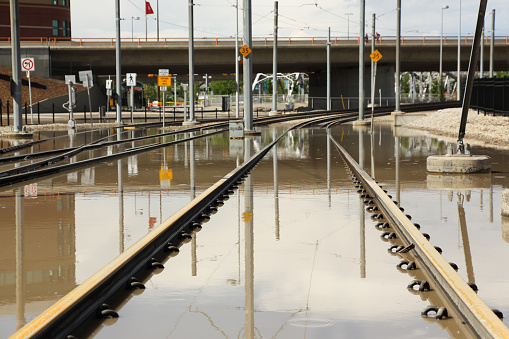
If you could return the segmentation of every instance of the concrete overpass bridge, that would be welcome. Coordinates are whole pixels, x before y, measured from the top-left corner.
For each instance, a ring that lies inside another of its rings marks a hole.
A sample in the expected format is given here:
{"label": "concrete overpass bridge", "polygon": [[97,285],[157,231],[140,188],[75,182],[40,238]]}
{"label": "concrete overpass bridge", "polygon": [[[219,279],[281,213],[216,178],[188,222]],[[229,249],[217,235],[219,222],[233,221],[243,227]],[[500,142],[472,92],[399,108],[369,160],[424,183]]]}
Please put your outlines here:
{"label": "concrete overpass bridge", "polygon": [[[38,66],[36,72],[46,72],[50,76],[56,77],[77,72],[81,70],[92,69],[96,75],[109,75],[115,73],[115,39],[80,39],[36,38],[22,41],[22,56],[35,56]],[[156,73],[159,68],[169,68],[171,73],[187,75],[188,69],[188,41],[184,38],[166,39],[157,40],[151,39],[123,39],[121,44],[122,48],[122,72],[137,72],[140,76]],[[326,69],[326,38],[279,38],[278,43],[278,71],[283,72],[293,72],[316,73]],[[195,70],[197,74],[231,75],[234,71],[235,49],[235,38],[196,38],[195,43]],[[439,71],[440,37],[412,37],[402,37],[401,52],[401,71]],[[331,53],[332,67],[336,69],[358,67],[358,39],[332,38]],[[273,38],[253,38],[253,72],[272,73],[272,58]],[[496,37],[495,42],[494,64],[495,70],[509,70],[509,37]],[[443,50],[443,71],[455,71],[457,63],[457,37],[444,37]],[[376,47],[383,55],[378,66],[395,65],[395,38],[389,37],[376,42]],[[461,39],[461,69],[466,70],[468,63],[472,41],[472,37],[468,36]],[[0,41],[0,60],[2,65],[10,66],[10,44],[8,40]],[[485,40],[485,70],[489,69],[489,41]],[[369,55],[371,50],[370,41],[366,46],[366,66],[370,63]]]}
{"label": "concrete overpass bridge", "polygon": [[[36,58],[36,75],[57,77],[62,77],[67,74],[76,74],[80,71],[90,69],[98,76],[115,75],[115,39],[83,39],[35,38],[22,41],[22,56],[31,56]],[[156,74],[159,68],[169,69],[171,74],[177,74],[179,82],[188,80],[188,38],[162,38],[158,41],[151,39],[123,39],[121,44],[122,50],[122,73],[133,72],[138,74],[138,80],[144,82],[155,82],[156,78],[149,78],[148,74]],[[283,73],[300,72],[310,74],[310,96],[319,97],[326,97],[326,38],[294,38],[278,38],[278,71]],[[196,80],[201,80],[204,73],[212,75],[212,80],[234,79],[235,65],[235,38],[195,38],[195,64]],[[332,89],[333,97],[345,96],[352,97],[358,96],[358,64],[359,42],[358,38],[333,38],[331,42]],[[401,71],[431,72],[438,72],[440,56],[440,37],[432,36],[408,36],[401,39]],[[384,57],[379,62],[377,84],[385,93],[393,96],[396,41],[395,37],[382,37],[375,45]],[[253,73],[272,73],[273,38],[253,38]],[[495,37],[494,50],[494,71],[509,71],[509,37]],[[457,67],[457,37],[447,36],[443,38],[443,70],[455,72]],[[472,42],[471,35],[461,38],[461,70],[467,71]],[[10,41],[0,41],[0,65],[10,66]],[[367,42],[365,49],[366,77],[365,81],[367,93],[370,85],[369,75],[371,42]],[[484,49],[484,70],[489,71],[490,40],[485,40]]]}

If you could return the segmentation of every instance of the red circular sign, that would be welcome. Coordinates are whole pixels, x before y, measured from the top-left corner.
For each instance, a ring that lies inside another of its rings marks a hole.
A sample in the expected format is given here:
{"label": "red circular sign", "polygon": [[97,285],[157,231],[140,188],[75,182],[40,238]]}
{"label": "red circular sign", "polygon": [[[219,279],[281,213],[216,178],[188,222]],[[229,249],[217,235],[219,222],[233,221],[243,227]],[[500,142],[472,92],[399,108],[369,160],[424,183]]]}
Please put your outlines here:
{"label": "red circular sign", "polygon": [[30,71],[33,70],[34,66],[34,61],[31,59],[26,58],[28,59],[22,59],[22,70],[26,71]]}

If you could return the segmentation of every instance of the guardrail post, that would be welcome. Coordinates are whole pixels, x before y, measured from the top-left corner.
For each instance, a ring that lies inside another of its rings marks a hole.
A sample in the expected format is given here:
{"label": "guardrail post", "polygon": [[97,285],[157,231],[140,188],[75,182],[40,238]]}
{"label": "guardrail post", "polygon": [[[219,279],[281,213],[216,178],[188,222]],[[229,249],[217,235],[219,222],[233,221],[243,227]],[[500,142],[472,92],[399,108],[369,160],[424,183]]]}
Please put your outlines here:
{"label": "guardrail post", "polygon": [[25,125],[28,125],[28,121],[27,117],[28,109],[27,102],[25,102]]}
{"label": "guardrail post", "polygon": [[37,105],[37,109],[38,123],[40,126],[40,102],[38,102]]}
{"label": "guardrail post", "polygon": [[147,108],[145,104],[144,106],[144,110],[145,120],[145,124],[147,121]]}
{"label": "guardrail post", "polygon": [[8,99],[6,104],[7,118],[7,126],[9,126],[10,120],[9,114],[10,114],[9,100]]}
{"label": "guardrail post", "polygon": [[202,121],[204,118],[203,119],[204,116],[204,109],[202,106],[201,110],[202,116]]}
{"label": "guardrail post", "polygon": [[163,121],[162,120],[161,109],[160,105],[158,108],[159,114],[159,122]]}
{"label": "guardrail post", "polygon": [[55,105],[53,102],[52,107],[52,121],[54,125],[55,122]]}
{"label": "guardrail post", "polygon": [[83,112],[84,119],[84,123],[88,122],[87,121],[86,116],[86,105],[84,105]]}
{"label": "guardrail post", "polygon": [[217,107],[215,108],[216,120],[217,120],[218,115],[217,111]]}
{"label": "guardrail post", "polygon": [[[176,107],[173,107],[174,122],[176,122]],[[175,98],[175,102],[176,104],[176,100]]]}
{"label": "guardrail post", "polygon": [[2,115],[3,111],[2,113],[2,101],[0,98],[0,126],[3,126]]}

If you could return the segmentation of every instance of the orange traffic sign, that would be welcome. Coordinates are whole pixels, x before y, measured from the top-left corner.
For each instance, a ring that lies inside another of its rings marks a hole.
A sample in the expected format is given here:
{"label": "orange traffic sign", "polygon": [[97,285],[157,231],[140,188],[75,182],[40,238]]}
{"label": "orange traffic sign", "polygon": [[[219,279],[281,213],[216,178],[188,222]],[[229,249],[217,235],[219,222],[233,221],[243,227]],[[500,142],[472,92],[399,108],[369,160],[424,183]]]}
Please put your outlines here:
{"label": "orange traffic sign", "polygon": [[248,47],[250,46],[245,45],[243,46],[239,49],[239,51],[244,57],[246,57],[253,51]]}
{"label": "orange traffic sign", "polygon": [[246,212],[242,213],[242,219],[245,223],[249,223],[253,218],[253,213],[252,213],[248,211],[244,211]]}
{"label": "orange traffic sign", "polygon": [[382,57],[381,53],[377,50],[376,50],[371,54],[370,55],[371,58],[375,63],[379,61]]}
{"label": "orange traffic sign", "polygon": [[162,87],[163,86],[171,86],[171,76],[158,76],[158,86]]}

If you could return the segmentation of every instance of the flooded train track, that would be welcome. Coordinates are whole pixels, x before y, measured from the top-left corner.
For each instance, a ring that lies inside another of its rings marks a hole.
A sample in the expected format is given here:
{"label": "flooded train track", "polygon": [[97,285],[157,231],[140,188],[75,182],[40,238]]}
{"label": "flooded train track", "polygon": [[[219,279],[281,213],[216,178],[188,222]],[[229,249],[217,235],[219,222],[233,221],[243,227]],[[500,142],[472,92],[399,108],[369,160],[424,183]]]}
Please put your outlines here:
{"label": "flooded train track", "polygon": [[[257,154],[240,166],[225,176],[199,196],[164,222],[111,262],[39,316],[13,335],[13,338],[80,337],[98,327],[108,318],[114,319],[119,316],[115,310],[132,297],[136,290],[145,288],[145,282],[154,274],[164,268],[164,263],[173,255],[179,251],[179,247],[193,237],[193,233],[201,229],[203,223],[207,221],[228,198],[252,169],[287,132],[299,126],[299,124],[289,129],[265,147]],[[155,146],[142,146],[131,150],[138,152],[144,152]],[[279,120],[288,120],[290,117],[274,117]],[[346,113],[343,121],[351,119]],[[302,119],[302,114],[297,116]]]}
{"label": "flooded train track", "polygon": [[372,218],[378,222],[376,227],[384,231],[381,236],[383,240],[392,243],[388,250],[391,254],[400,256],[402,260],[396,267],[400,270],[406,271],[418,278],[408,285],[409,292],[420,294],[434,290],[440,299],[429,297],[430,302],[435,303],[422,310],[421,315],[425,318],[435,319],[437,321],[448,319],[454,320],[454,332],[462,338],[509,338],[509,330],[499,318],[504,317],[499,310],[491,309],[477,296],[477,286],[468,284],[460,276],[457,272],[457,265],[448,262],[442,257],[440,248],[431,244],[429,235],[420,232],[420,225],[411,222],[411,216],[405,215],[398,202],[393,200],[381,186],[363,170],[337,141],[329,133],[329,137],[335,145],[342,157],[360,196],[368,206],[367,211],[373,213]]}

